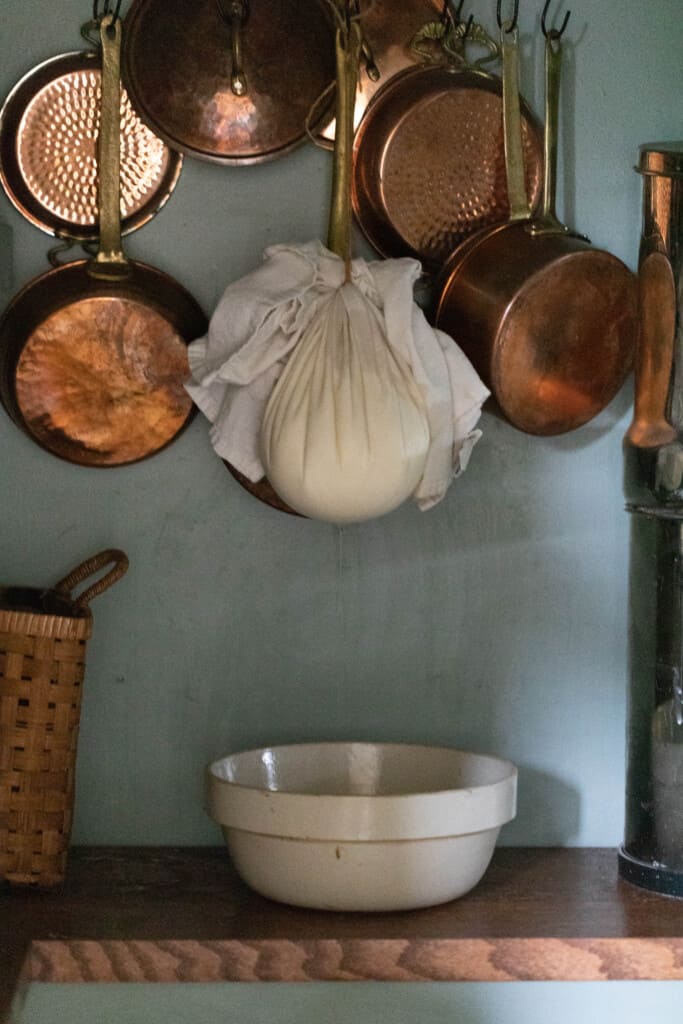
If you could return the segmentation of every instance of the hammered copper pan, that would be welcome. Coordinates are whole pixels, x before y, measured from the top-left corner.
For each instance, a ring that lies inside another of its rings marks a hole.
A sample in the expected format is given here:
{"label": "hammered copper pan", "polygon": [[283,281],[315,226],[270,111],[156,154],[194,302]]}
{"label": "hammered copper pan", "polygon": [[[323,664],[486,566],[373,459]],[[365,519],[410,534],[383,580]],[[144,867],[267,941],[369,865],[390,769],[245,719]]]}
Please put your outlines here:
{"label": "hammered copper pan", "polygon": [[[419,259],[427,271],[438,270],[460,242],[484,227],[505,221],[509,214],[502,126],[502,79],[483,70],[482,61],[470,65],[463,59],[409,68],[394,76],[372,99],[357,130],[354,154],[353,205],[356,218],[369,243],[384,257],[410,256]],[[543,167],[542,131],[530,108],[522,102],[524,147],[526,158],[526,187],[531,205],[536,206],[541,194]],[[475,25],[476,34],[486,40],[483,30]]]}
{"label": "hammered copper pan", "polygon": [[186,425],[195,409],[183,386],[188,374],[187,343],[206,331],[206,319],[194,299],[174,280],[153,267],[127,260],[122,251],[119,211],[119,57],[121,21],[108,14],[100,21],[103,48],[101,128],[99,142],[99,194],[100,238],[97,256],[61,266],[35,279],[16,296],[0,321],[0,399],[14,422],[47,451],[71,462],[91,466],[117,466],[147,457],[169,444]]}
{"label": "hammered copper pan", "polygon": [[[564,433],[583,425],[604,409],[619,390],[632,366],[636,319],[635,276],[613,254],[593,248],[586,238],[571,232],[554,215],[559,81],[561,62],[560,32],[544,29],[546,36],[546,144],[543,212],[538,218],[513,216],[508,223],[478,233],[458,248],[447,262],[437,283],[436,325],[456,339],[490,389],[498,412],[518,429],[531,434],[548,435]],[[504,47],[516,57],[516,29],[503,28]],[[514,136],[519,128],[510,126],[509,109],[506,103],[506,132]],[[517,210],[524,206],[524,193],[515,200]]]}
{"label": "hammered copper pan", "polygon": [[[35,67],[12,88],[0,112],[0,180],[11,203],[35,226],[52,235],[86,241],[98,238],[97,141],[101,95],[100,54],[93,49],[59,55]],[[182,167],[182,155],[168,148],[136,115],[124,90],[121,96],[120,125],[121,147],[120,206],[123,234],[136,230],[152,218],[171,196]]]}
{"label": "hammered copper pan", "polygon": [[334,32],[325,0],[182,0],[134,0],[127,15],[123,57],[123,78],[135,108],[146,123],[171,146],[192,157],[229,165],[247,165],[279,158],[307,139],[307,117],[314,106],[318,113],[308,127],[316,134],[331,121],[332,93],[328,92],[328,103],[317,103],[334,79]]}

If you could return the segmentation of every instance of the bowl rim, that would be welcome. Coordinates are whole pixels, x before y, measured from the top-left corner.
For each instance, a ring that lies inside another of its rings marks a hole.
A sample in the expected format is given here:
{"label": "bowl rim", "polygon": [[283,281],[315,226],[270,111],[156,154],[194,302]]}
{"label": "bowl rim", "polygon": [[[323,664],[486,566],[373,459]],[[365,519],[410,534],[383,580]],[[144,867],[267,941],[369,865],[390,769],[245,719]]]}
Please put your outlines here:
{"label": "bowl rim", "polygon": [[[342,841],[380,841],[446,838],[498,828],[515,817],[518,768],[508,759],[449,746],[418,743],[324,741],[273,745],[236,751],[208,763],[205,776],[207,813],[224,828],[294,839]],[[315,793],[287,790],[270,790],[231,781],[217,775],[215,769],[226,761],[244,755],[259,755],[284,749],[305,751],[314,749],[352,746],[437,751],[495,762],[505,771],[502,778],[494,782],[456,788],[393,794]]]}

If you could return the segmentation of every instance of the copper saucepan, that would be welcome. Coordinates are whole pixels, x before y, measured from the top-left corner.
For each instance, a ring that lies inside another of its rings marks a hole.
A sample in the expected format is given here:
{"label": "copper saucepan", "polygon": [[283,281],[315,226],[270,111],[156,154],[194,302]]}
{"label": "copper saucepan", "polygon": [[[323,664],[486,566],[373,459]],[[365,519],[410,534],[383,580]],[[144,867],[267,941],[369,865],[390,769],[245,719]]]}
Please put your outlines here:
{"label": "copper saucepan", "polygon": [[119,126],[121,20],[108,13],[100,23],[103,56],[101,124],[99,142],[99,249],[93,258],[65,264],[33,280],[12,301],[0,321],[0,399],[14,422],[47,451],[72,462],[90,466],[116,466],[142,459],[164,448],[186,425],[195,409],[183,386],[188,374],[187,343],[206,331],[206,318],[192,296],[169,276],[144,264],[127,260],[122,251],[119,206],[120,151]]}
{"label": "copper saucepan", "polygon": [[[334,79],[334,34],[325,0],[193,0],[134,0],[127,16],[123,55],[123,78],[134,106],[147,125],[171,146],[192,157],[232,166],[247,165],[279,158],[307,139],[307,115]],[[332,94],[326,103],[320,103],[309,129],[318,134],[332,119]]]}
{"label": "copper saucepan", "polygon": [[[452,254],[437,281],[435,325],[455,337],[492,393],[497,409],[512,425],[530,434],[555,435],[577,428],[596,416],[617,393],[631,369],[636,328],[636,276],[612,254],[592,247],[586,238],[570,231],[555,215],[555,198],[560,70],[562,30],[546,30],[547,0],[542,20],[545,38],[546,97],[545,171],[542,215],[532,219],[519,184],[519,168],[508,158],[509,187],[515,212],[508,223],[476,234]],[[505,105],[506,136],[513,150],[519,133],[514,101],[518,83],[516,26],[507,21],[501,30],[511,102]]]}
{"label": "copper saucepan", "polygon": [[[35,226],[52,235],[83,241],[95,240],[98,234],[97,157],[97,136],[99,129],[101,81],[101,54],[98,47],[65,54],[48,59],[25,75],[11,90],[0,112],[0,181],[11,203]],[[123,234],[136,230],[152,218],[171,196],[182,167],[182,155],[168,148],[137,116],[124,89],[121,95],[120,126],[121,150],[120,202]],[[82,28],[82,35],[91,42],[92,22]]]}
{"label": "copper saucepan", "polygon": [[[509,212],[503,145],[501,79],[485,70],[484,64],[499,57],[498,47],[483,29],[470,20],[466,26],[456,22],[442,39],[441,61],[409,68],[399,73],[374,95],[357,130],[354,152],[353,203],[355,217],[370,244],[384,257],[411,256],[420,260],[427,271],[438,271],[457,245],[481,228],[505,221]],[[529,107],[522,102],[524,147],[526,155],[526,188],[533,208],[541,197],[543,148],[541,129]],[[437,36],[444,23],[425,25],[413,44],[421,47]],[[466,61],[465,47],[475,41],[490,51],[473,64]]]}

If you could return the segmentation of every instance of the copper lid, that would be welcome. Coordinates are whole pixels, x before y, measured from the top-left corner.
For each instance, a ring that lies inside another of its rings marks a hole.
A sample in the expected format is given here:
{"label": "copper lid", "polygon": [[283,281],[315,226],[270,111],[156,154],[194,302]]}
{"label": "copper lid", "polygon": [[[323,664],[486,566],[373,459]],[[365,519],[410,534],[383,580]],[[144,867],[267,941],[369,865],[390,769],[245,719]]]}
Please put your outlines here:
{"label": "copper lid", "polygon": [[[78,51],[51,58],[29,72],[13,88],[0,111],[0,180],[12,204],[34,225],[50,234],[91,241],[98,236],[97,151],[101,95],[100,55],[94,51]],[[182,156],[168,148],[137,116],[124,89],[121,95],[121,142],[120,209],[124,234],[143,226],[165,204],[177,182],[182,166]]]}
{"label": "copper lid", "polygon": [[639,148],[639,163],[637,169],[639,173],[674,177],[683,176],[683,141],[674,141],[670,142],[659,142],[643,144]]}
{"label": "copper lid", "polygon": [[235,28],[226,17],[227,1],[222,5],[216,0],[134,0],[127,17],[123,48],[123,77],[136,109],[149,126],[176,149],[196,158],[230,164],[253,164],[277,158],[307,139],[306,120],[317,103],[317,115],[311,118],[310,131],[319,132],[331,119],[332,95],[319,102],[335,76],[333,28],[325,0],[253,0],[242,4],[246,15],[239,30],[240,82],[235,84]]}

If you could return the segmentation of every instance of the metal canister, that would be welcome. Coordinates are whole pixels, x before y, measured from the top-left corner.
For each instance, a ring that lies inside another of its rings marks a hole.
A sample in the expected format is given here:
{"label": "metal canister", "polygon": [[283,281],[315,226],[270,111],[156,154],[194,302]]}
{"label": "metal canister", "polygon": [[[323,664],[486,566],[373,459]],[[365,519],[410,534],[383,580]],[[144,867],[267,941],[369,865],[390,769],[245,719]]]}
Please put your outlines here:
{"label": "metal canister", "polygon": [[625,494],[631,521],[629,626],[630,659],[625,839],[618,856],[621,877],[645,888],[683,897],[683,141],[641,145],[638,168],[643,180],[643,218],[638,271],[638,335],[635,372],[634,417],[624,440]]}

